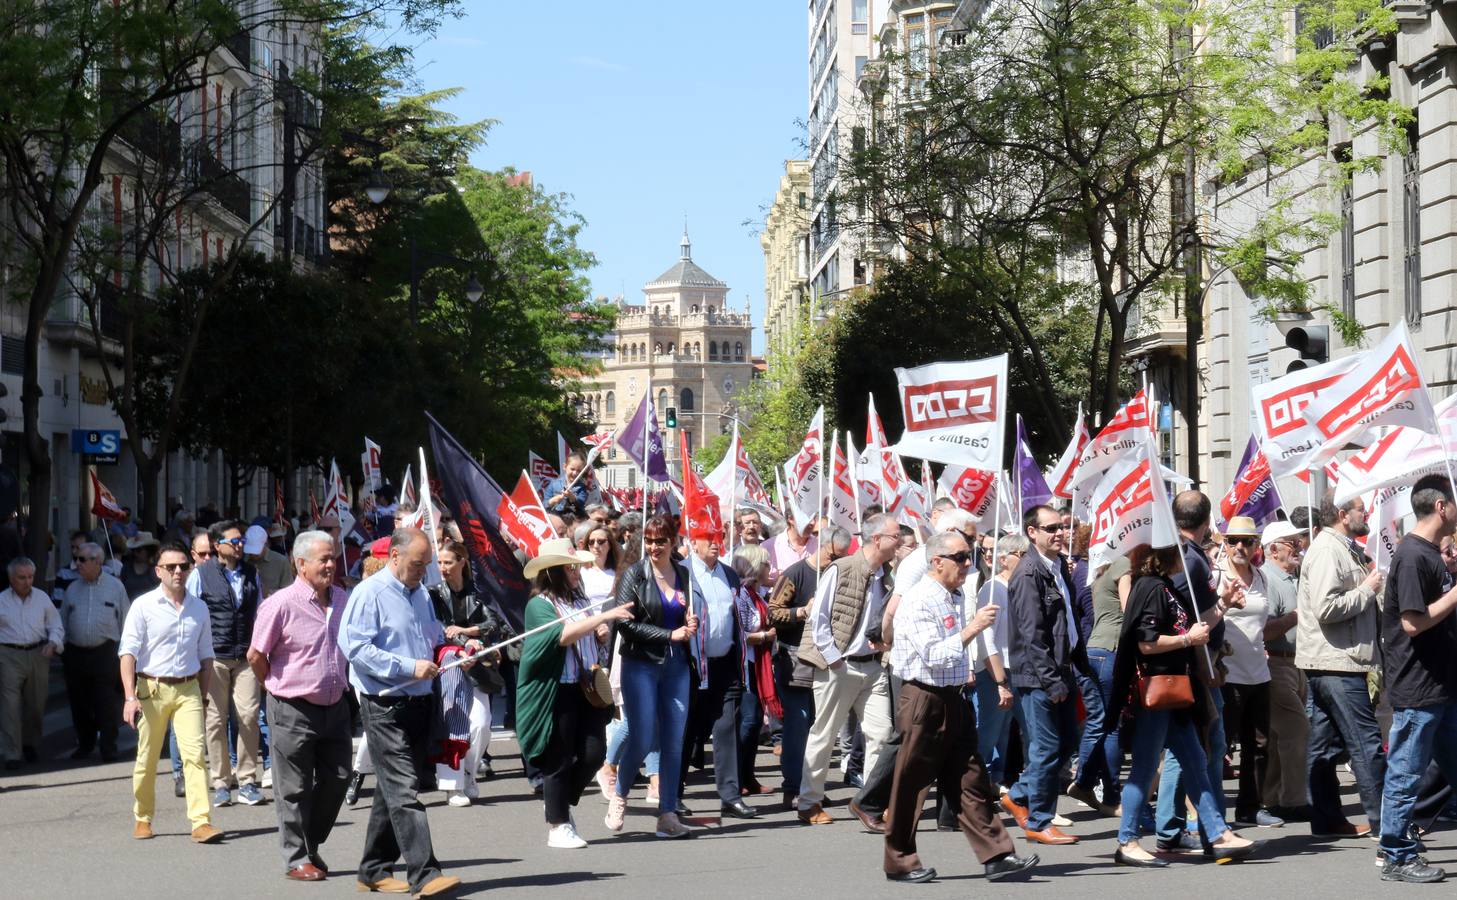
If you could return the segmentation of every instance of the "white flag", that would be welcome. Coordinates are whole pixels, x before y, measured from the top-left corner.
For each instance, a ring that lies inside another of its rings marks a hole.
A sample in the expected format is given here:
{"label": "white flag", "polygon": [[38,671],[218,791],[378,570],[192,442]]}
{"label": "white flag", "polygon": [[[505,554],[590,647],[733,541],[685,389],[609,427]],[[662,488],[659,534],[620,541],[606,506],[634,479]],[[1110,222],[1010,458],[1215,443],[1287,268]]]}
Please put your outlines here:
{"label": "white flag", "polygon": [[1046,478],[1055,497],[1066,499],[1072,498],[1072,488],[1075,483],[1077,466],[1082,453],[1090,442],[1090,437],[1083,412],[1082,404],[1079,403],[1073,435],[1066,449]]}
{"label": "white flag", "polygon": [[381,447],[366,436],[364,439],[365,451],[363,458],[365,482],[365,489],[369,494],[378,491],[383,485],[383,481],[381,461]]}
{"label": "white flag", "polygon": [[1089,572],[1093,572],[1128,554],[1136,545],[1145,544],[1158,548],[1178,545],[1178,535],[1161,478],[1153,476],[1157,468],[1152,442],[1145,440],[1133,453],[1125,455],[1105,473],[1093,492],[1090,504]]}
{"label": "white flag", "polygon": [[911,369],[895,368],[905,428],[895,451],[902,456],[998,471],[1002,464],[1008,357],[1003,355],[983,360],[931,364]]}
{"label": "white flag", "polygon": [[822,475],[824,410],[822,405],[813,418],[799,452],[784,465],[785,484],[789,494],[790,507],[798,529],[802,532],[818,519],[823,496]]}
{"label": "white flag", "polygon": [[1001,480],[996,472],[951,465],[947,465],[941,474],[938,484],[959,507],[973,516],[980,526],[989,526],[994,522],[998,503],[1003,507],[1003,525],[1015,528],[1021,518],[1013,511],[1012,492],[1001,490]]}
{"label": "white flag", "polygon": [[1411,343],[1406,324],[1402,319],[1378,346],[1363,354],[1357,365],[1338,381],[1311,397],[1304,410],[1306,419],[1318,434],[1321,442],[1316,459],[1327,460],[1348,443],[1368,444],[1375,439],[1374,429],[1380,426],[1405,426],[1436,434],[1436,416],[1417,362],[1418,352]]}
{"label": "white flag", "polygon": [[1154,424],[1152,403],[1146,391],[1140,389],[1096,435],[1087,442],[1079,453],[1067,485],[1069,496],[1075,490],[1081,497],[1089,494],[1101,475],[1138,450],[1153,432]]}
{"label": "white flag", "polygon": [[[858,533],[858,519],[859,515],[854,478],[854,473],[844,448],[837,439],[834,444],[831,458],[830,473],[830,497],[828,513],[830,524],[844,528],[852,534]],[[848,433],[845,442],[850,442]]]}
{"label": "white flag", "polygon": [[1415,428],[1400,427],[1390,429],[1375,442],[1344,461],[1336,468],[1334,502],[1339,506],[1356,497],[1368,495],[1379,490],[1398,485],[1408,485],[1429,474],[1447,474],[1447,458],[1439,438]]}
{"label": "white flag", "polygon": [[1259,440],[1269,462],[1272,475],[1278,478],[1297,475],[1320,465],[1316,459],[1322,440],[1319,431],[1306,421],[1306,406],[1314,396],[1337,382],[1360,363],[1363,354],[1356,354],[1309,368],[1298,370],[1275,380],[1252,386],[1252,398],[1255,407],[1256,429]]}

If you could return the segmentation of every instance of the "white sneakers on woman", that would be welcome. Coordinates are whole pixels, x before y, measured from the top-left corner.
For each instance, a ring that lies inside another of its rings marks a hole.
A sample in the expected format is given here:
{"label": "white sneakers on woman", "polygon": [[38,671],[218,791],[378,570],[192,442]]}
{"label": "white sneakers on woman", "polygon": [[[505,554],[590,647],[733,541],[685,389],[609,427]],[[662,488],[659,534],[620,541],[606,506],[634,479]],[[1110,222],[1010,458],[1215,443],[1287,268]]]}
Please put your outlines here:
{"label": "white sneakers on woman", "polygon": [[604,824],[612,832],[620,831],[624,827],[626,808],[626,800],[613,791],[608,801],[608,810],[604,818]]}
{"label": "white sneakers on woman", "polygon": [[587,847],[587,842],[579,836],[574,827],[573,823],[569,822],[552,827],[548,834],[548,847],[556,849],[580,849]]}
{"label": "white sneakers on woman", "polygon": [[447,802],[449,806],[458,808],[463,807],[468,807],[472,805],[472,800],[465,792],[459,791],[453,791],[449,793]]}

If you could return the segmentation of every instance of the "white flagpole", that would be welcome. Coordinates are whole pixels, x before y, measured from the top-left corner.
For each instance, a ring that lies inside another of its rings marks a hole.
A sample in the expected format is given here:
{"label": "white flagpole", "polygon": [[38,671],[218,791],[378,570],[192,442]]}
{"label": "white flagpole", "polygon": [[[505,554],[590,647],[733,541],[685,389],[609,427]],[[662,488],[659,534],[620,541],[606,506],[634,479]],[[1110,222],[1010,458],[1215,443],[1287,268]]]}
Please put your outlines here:
{"label": "white flagpole", "polygon": [[811,526],[818,531],[820,521],[824,515],[825,493],[824,489],[826,472],[825,465],[825,443],[823,439],[823,419],[821,419],[821,434],[819,438],[820,446],[820,465],[818,475],[818,493],[816,514]]}
{"label": "white flagpole", "polygon": [[728,557],[732,559],[735,545],[737,513],[738,455],[739,451],[739,428],[737,419],[734,420],[730,451],[732,460],[729,505],[729,516],[725,526],[728,533]]}
{"label": "white flagpole", "polygon": [[[993,533],[994,539],[990,572],[990,578],[995,579],[999,573],[998,562],[998,547],[1000,539],[1000,529],[1001,511],[1003,503],[1000,494],[1002,490],[1002,477],[1003,473],[999,470],[997,474],[997,495],[994,499],[994,524]],[[994,593],[990,596],[994,598]]]}
{"label": "white flagpole", "polygon": [[646,558],[645,541],[645,528],[649,515],[649,487],[651,480],[648,474],[649,455],[650,451],[649,432],[655,422],[649,422],[650,416],[646,413],[650,408],[653,414],[651,418],[655,418],[656,410],[652,408],[652,399],[651,379],[646,382],[646,391],[644,397],[644,403],[649,407],[644,410],[643,457],[642,471],[643,475],[643,526],[640,530],[640,558]]}
{"label": "white flagpole", "polygon": [[1314,496],[1314,477],[1313,470],[1307,470],[1306,487],[1307,485],[1307,538],[1308,544],[1313,542],[1313,527],[1315,515]]}

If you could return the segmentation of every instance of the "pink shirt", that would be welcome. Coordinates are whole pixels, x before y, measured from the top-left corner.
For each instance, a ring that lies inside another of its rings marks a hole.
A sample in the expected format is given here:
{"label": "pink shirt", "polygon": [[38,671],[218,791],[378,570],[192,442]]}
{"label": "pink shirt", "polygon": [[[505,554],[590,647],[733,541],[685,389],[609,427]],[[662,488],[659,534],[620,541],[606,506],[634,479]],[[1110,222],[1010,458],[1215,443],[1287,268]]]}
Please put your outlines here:
{"label": "pink shirt", "polygon": [[769,541],[765,546],[770,556],[770,577],[769,584],[775,583],[784,570],[815,553],[818,546],[816,536],[811,535],[802,548],[797,550],[790,545],[787,529]]}
{"label": "pink shirt", "polygon": [[339,701],[347,685],[347,662],[337,640],[347,596],[339,587],[331,587],[331,606],[326,610],[315,600],[313,588],[299,577],[292,584],[270,595],[259,607],[250,648],[269,658],[269,673],[264,685],[268,692],[277,697],[302,700],[319,705],[331,705]]}

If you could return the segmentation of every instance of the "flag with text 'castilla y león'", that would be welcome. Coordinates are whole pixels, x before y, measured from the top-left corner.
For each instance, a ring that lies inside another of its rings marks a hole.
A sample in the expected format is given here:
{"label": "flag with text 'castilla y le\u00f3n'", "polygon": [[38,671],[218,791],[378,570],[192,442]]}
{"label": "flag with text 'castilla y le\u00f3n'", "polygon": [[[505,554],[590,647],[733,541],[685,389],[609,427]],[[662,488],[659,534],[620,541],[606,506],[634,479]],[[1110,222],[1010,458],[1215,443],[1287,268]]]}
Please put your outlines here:
{"label": "flag with text 'castilla y le\u00f3n'", "polygon": [[[1390,428],[1373,443],[1354,454],[1337,466],[1333,477],[1334,503],[1342,505],[1353,499],[1390,487],[1414,484],[1420,478],[1430,474],[1447,474],[1447,449],[1438,435],[1412,427]],[[1453,395],[1434,408],[1443,431],[1450,427],[1450,420],[1457,417],[1457,395]]]}
{"label": "flag with text 'castilla y le\u00f3n'", "polygon": [[1306,419],[1306,407],[1313,397],[1336,383],[1360,363],[1365,354],[1355,354],[1309,368],[1297,370],[1272,381],[1252,386],[1251,391],[1255,412],[1255,431],[1275,478],[1303,475],[1308,469],[1319,467],[1321,460],[1317,460],[1323,440],[1319,430]]}
{"label": "flag with text 'castilla y le\u00f3n'", "polygon": [[1082,495],[1092,489],[1099,476],[1106,472],[1121,459],[1141,447],[1145,440],[1152,435],[1155,423],[1146,391],[1140,390],[1084,447],[1077,459],[1069,487]]}
{"label": "flag with text 'castilla y le\u00f3n'", "polygon": [[503,495],[497,509],[502,532],[528,555],[534,557],[539,551],[542,542],[554,538],[555,534],[540,500],[527,473],[523,470],[513,491],[508,495]]}
{"label": "flag with text 'castilla y le\u00f3n'", "polygon": [[1281,501],[1271,474],[1268,460],[1259,445],[1255,437],[1251,435],[1234,482],[1220,502],[1220,529],[1224,531],[1229,520],[1238,515],[1248,516],[1254,519],[1257,526],[1262,526],[1275,519],[1281,505]]}
{"label": "flag with text 'castilla y le\u00f3n'", "polygon": [[895,368],[904,429],[894,450],[899,456],[999,471],[1002,464],[1008,360],[1007,354],[995,357],[970,361],[933,363],[910,369]]}
{"label": "flag with text 'castilla y le\u00f3n'", "polygon": [[1145,439],[1108,469],[1093,492],[1090,504],[1090,533],[1088,554],[1090,574],[1131,552],[1138,544],[1148,544],[1156,548],[1176,546],[1178,539],[1162,478],[1151,476],[1158,471],[1152,441]]}

